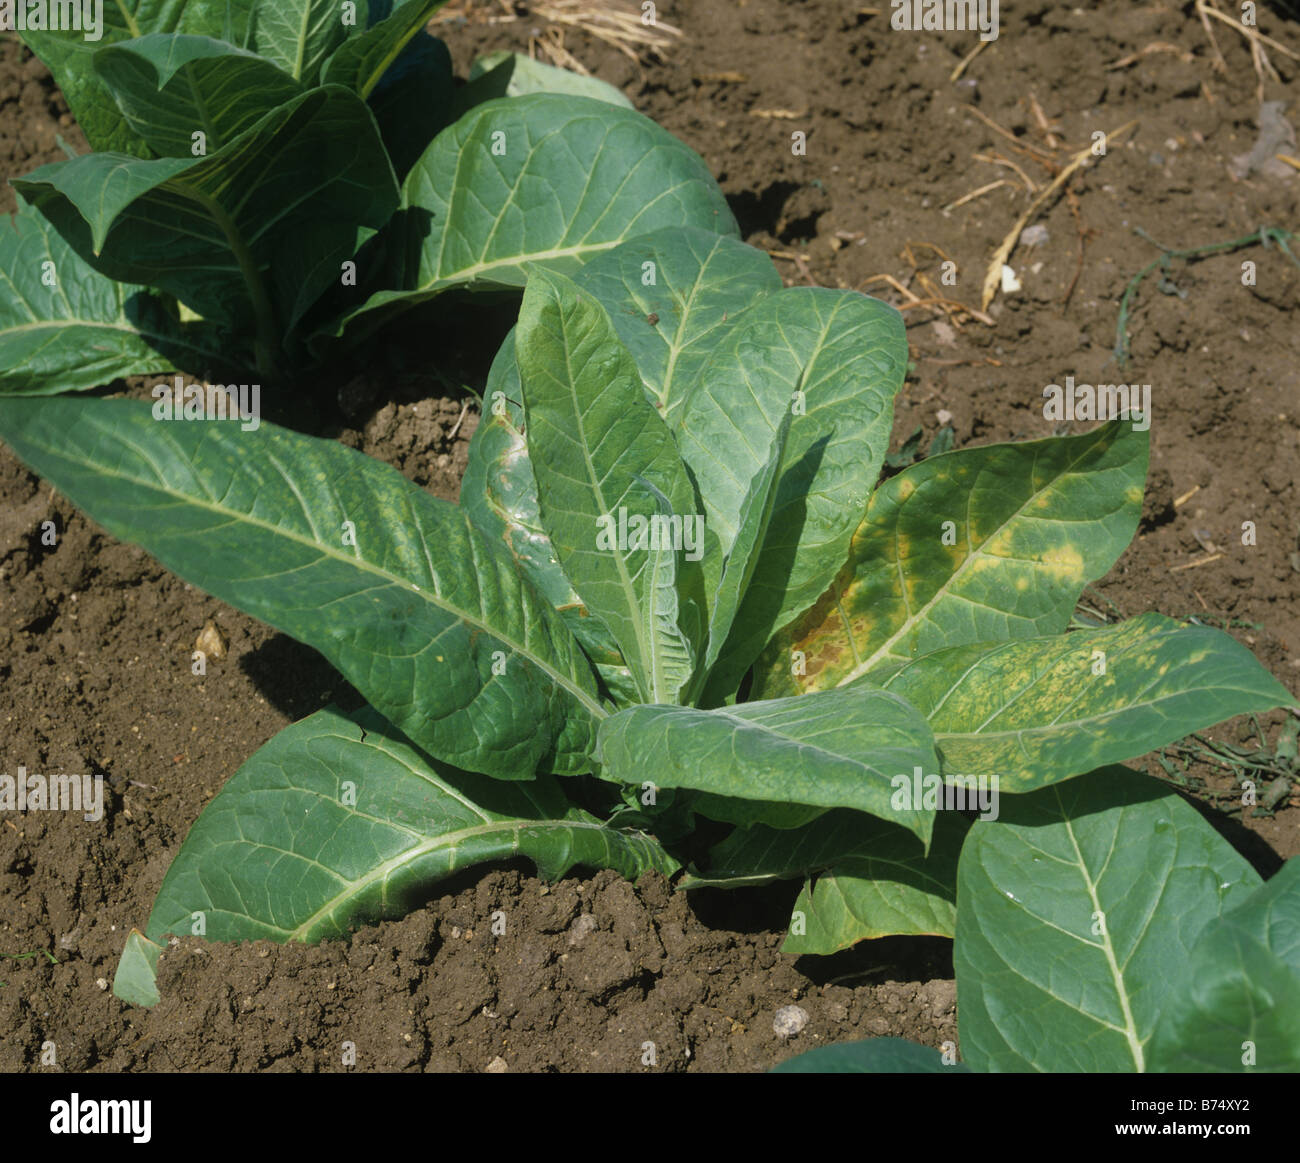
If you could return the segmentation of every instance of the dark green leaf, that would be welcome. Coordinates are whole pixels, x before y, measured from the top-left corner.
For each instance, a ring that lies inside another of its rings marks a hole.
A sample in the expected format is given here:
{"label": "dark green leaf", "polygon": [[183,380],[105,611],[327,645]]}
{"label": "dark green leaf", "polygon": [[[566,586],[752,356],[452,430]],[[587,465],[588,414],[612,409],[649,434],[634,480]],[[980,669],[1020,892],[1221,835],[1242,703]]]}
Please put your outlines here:
{"label": "dark green leaf", "polygon": [[[286,328],[340,275],[342,261],[355,254],[360,228],[382,226],[397,203],[397,186],[369,111],[356,95],[339,86],[315,89],[275,110],[221,151],[205,158],[140,160],[103,152],[45,166],[13,184],[49,219],[83,259],[109,278],[152,285],[174,294],[204,318],[246,328],[275,322]],[[306,277],[301,251],[303,228],[310,229],[312,274]]]}
{"label": "dark green leaf", "polygon": [[739,828],[710,852],[706,872],[687,878],[680,887],[736,887],[761,884],[775,879],[806,878],[806,882],[792,910],[792,922],[782,949],[788,953],[830,954],[863,940],[893,935],[932,935],[952,937],[955,930],[957,861],[969,825],[966,819],[953,811],[938,811],[928,853],[916,836],[895,824],[853,811],[832,811],[803,826]]}
{"label": "dark green leaf", "polygon": [[946,453],[952,450],[955,437],[955,430],[950,426],[944,425],[935,435],[926,454],[927,457],[932,457]]}
{"label": "dark green leaf", "polygon": [[344,16],[348,8],[337,0],[241,0],[242,4],[251,7],[253,15],[249,25],[253,35],[253,48],[262,56],[273,62],[296,80],[309,84],[315,83],[325,62],[353,31],[365,28],[368,22],[365,0],[356,3],[356,25],[344,25]]}
{"label": "dark green leaf", "polygon": [[599,757],[605,768],[605,777],[621,783],[653,782],[658,786],[691,789],[750,800],[832,807],[851,807],[900,824],[929,843],[935,812],[909,804],[894,806],[892,778],[920,767],[933,773],[938,767],[926,723],[912,707],[889,693],[860,687],[789,699],[750,703],[709,711],[670,706],[638,706],[622,710],[602,722],[598,739]]}
{"label": "dark green leaf", "polygon": [[[133,134],[159,156],[189,159],[218,152],[276,107],[300,95],[301,85],[266,59],[209,37],[152,34],[105,47],[93,58],[94,67],[116,101]],[[202,152],[196,156],[195,132],[204,134]]]}
{"label": "dark green leaf", "polygon": [[1175,994],[1175,967],[1185,964],[1202,930],[1220,913],[1243,902],[1260,881],[1248,864],[1176,793],[1156,781],[1124,768],[1108,768],[1028,795],[1004,797],[999,821],[975,824],[963,848],[958,873],[958,914],[954,953],[963,1058],[976,1071],[1141,1072],[1159,1015]]}
{"label": "dark green leaf", "polygon": [[631,878],[651,868],[670,875],[678,866],[650,836],[613,829],[568,803],[554,779],[507,784],[430,762],[370,709],[350,716],[330,707],[284,730],[249,759],[206,806],[167,873],[147,925],[149,938],[161,943],[169,933],[192,935],[201,918],[201,934],[211,940],[315,941],[344,935],[360,924],[405,915],[436,881],[471,865],[525,855],[544,878],[556,879],[575,865],[614,869]]}
{"label": "dark green leaf", "polygon": [[1147,1055],[1150,1072],[1239,1072],[1300,1073],[1300,858],[1292,857],[1275,877],[1233,908],[1205,925],[1187,960],[1177,963],[1171,995],[1165,1004]]}
{"label": "dark green leaf", "polygon": [[916,460],[918,454],[923,433],[923,429],[919,425],[912,434],[906,439],[897,452],[887,454],[885,458],[885,465],[890,468],[899,469],[909,466]]}
{"label": "dark green leaf", "polygon": [[107,46],[153,33],[184,32],[232,40],[223,36],[215,5],[208,0],[115,0],[102,6],[103,25],[98,39],[92,41],[69,31],[31,30],[20,33],[24,42],[50,69],[78,125],[94,150],[122,152],[141,157],[151,156],[147,146],[131,130],[112,95],[93,65],[94,57]]}
{"label": "dark green leaf", "polygon": [[58,398],[37,400],[0,399],[0,433],[17,455],[118,538],[138,542],[165,565],[207,591],[320,650],[369,701],[417,743],[441,761],[508,779],[529,779],[540,764],[562,773],[585,771],[594,722],[603,716],[591,671],[578,646],[549,605],[518,575],[509,557],[475,530],[458,506],[431,497],[387,466],[331,441],[308,438],[268,424],[243,432],[238,422],[161,422],[144,402]]}
{"label": "dark green leaf", "polygon": [[322,84],[340,84],[350,88],[364,98],[368,98],[386,72],[396,61],[410,42],[422,32],[434,13],[445,4],[447,0],[409,0],[388,17],[361,32],[351,30],[351,35],[331,56],[322,70],[321,79]]}
{"label": "dark green leaf", "polygon": [[446,45],[439,39],[421,32],[411,39],[371,92],[369,102],[399,182],[404,181],[411,169],[437,135],[455,120],[454,105],[455,86],[451,58]]}
{"label": "dark green leaf", "polygon": [[694,491],[669,429],[645,396],[635,366],[600,304],[561,274],[537,270],[529,282],[521,309],[515,346],[526,411],[529,452],[538,487],[541,518],[561,566],[589,611],[606,625],[639,682],[645,702],[673,702],[692,675],[699,638],[688,639],[684,627],[703,625],[702,575],[696,564],[704,550],[703,518],[697,514]]}
{"label": "dark green leaf", "polygon": [[392,275],[396,289],[377,292],[354,316],[375,313],[366,326],[376,326],[389,311],[414,305],[456,285],[477,288],[522,287],[530,262],[568,271],[626,239],[666,226],[695,226],[733,235],[739,232],[722,195],[699,156],[642,115],[587,98],[541,93],[485,102],[438,135],[407,176],[402,187],[402,214],[391,244],[400,258]]}
{"label": "dark green leaf", "polygon": [[22,203],[10,226],[0,223],[0,361],[0,393],[46,395],[107,384],[115,378],[168,371],[177,361],[204,366],[218,355],[218,342],[209,327],[181,324],[172,308],[143,286],[114,282],[92,270],[53,230],[39,213]]}

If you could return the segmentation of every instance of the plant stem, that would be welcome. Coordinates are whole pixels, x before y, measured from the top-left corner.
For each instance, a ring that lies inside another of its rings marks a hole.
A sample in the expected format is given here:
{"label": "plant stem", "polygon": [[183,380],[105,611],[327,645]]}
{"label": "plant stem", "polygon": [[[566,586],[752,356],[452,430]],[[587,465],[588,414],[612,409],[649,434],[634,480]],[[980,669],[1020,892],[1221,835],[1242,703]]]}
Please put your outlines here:
{"label": "plant stem", "polygon": [[221,205],[213,199],[192,187],[186,187],[186,193],[201,205],[221,229],[236,260],[252,301],[256,323],[254,353],[258,372],[265,378],[273,377],[275,370],[275,353],[279,345],[279,329],[274,308],[255,259],[233,220]]}

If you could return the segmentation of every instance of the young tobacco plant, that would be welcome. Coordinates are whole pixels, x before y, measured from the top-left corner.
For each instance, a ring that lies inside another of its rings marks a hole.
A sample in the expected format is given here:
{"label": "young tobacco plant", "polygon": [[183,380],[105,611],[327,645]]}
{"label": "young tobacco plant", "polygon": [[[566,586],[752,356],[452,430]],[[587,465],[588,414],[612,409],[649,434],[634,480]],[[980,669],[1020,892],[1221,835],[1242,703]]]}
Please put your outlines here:
{"label": "young tobacco plant", "polygon": [[1064,633],[1083,585],[1107,572],[1136,529],[1147,462],[1146,433],[1118,420],[1086,435],[947,452],[878,483],[908,354],[902,319],[892,308],[854,292],[783,287],[766,255],[718,234],[683,227],[638,237],[593,258],[574,276],[533,268],[518,323],[493,366],[459,506],[435,499],[391,469],[344,447],[267,425],[155,423],[143,402],[0,399],[0,433],[20,457],[113,534],[139,543],[185,579],[320,650],[371,704],[356,715],[328,708],[287,729],[256,753],[205,807],[168,872],[144,934],[132,934],[114,989],[130,1001],[156,1000],[153,971],[166,934],[318,940],[374,918],[400,915],[439,877],[477,861],[527,855],[547,877],[579,865],[675,873],[699,818],[733,826],[684,884],[742,885],[805,877],[786,949],[824,953],[881,934],[954,933],[965,816],[942,809],[942,784],[982,778],[1018,804],[1084,786],[1064,783],[1234,715],[1288,703],[1291,697],[1228,635],[1149,614],[1107,629]]}
{"label": "young tobacco plant", "polygon": [[683,223],[736,233],[724,199],[697,154],[630,108],[610,86],[512,57],[480,61],[469,85],[454,91],[449,54],[423,27],[443,1],[240,0],[236,2],[124,0],[104,8],[104,36],[93,43],[72,32],[26,31],[23,40],[51,69],[94,152],[45,166],[13,182],[21,201],[12,226],[0,228],[0,268],[8,288],[0,303],[0,394],[51,394],[105,384],[116,377],[180,371],[296,376],[343,355],[396,312],[452,288],[519,288],[527,261],[574,268],[587,256],[659,226]]}

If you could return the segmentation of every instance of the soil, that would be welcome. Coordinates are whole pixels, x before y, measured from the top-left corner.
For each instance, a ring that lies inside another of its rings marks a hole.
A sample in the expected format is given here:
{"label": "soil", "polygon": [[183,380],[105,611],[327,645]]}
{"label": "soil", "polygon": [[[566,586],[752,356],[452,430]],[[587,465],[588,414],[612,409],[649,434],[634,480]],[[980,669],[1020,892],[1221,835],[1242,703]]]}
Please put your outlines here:
{"label": "soil", "polygon": [[[566,50],[707,158],[751,242],[772,252],[788,281],[864,289],[905,307],[915,369],[896,405],[895,448],[919,425],[926,445],[947,424],[958,446],[1049,435],[1041,394],[1049,383],[1150,382],[1152,470],[1142,531],[1094,593],[1128,617],[1148,609],[1225,626],[1294,692],[1300,690],[1300,567],[1296,468],[1300,463],[1300,332],[1294,324],[1300,273],[1276,248],[1252,247],[1173,267],[1163,294],[1154,273],[1141,285],[1130,320],[1131,364],[1114,366],[1117,307],[1130,277],[1159,254],[1137,226],[1168,247],[1189,248],[1296,224],[1300,176],[1283,165],[1242,173],[1232,163],[1255,146],[1261,97],[1245,40],[1221,25],[1224,72],[1189,5],[1003,3],[1000,35],[950,79],[975,35],[892,32],[886,16],[831,0],[684,1],[659,8],[684,34],[662,58],[638,65],[587,32],[564,31]],[[950,942],[874,941],[832,958],[797,958],[778,952],[795,889],[679,894],[655,874],[632,885],[609,873],[547,885],[514,864],[477,870],[438,886],[420,911],[318,947],[178,942],[160,964],[161,1004],[149,1011],[123,1006],[108,989],[127,930],[143,923],[166,868],[201,808],[245,759],[288,723],[353,693],[317,655],[206,596],[98,530],[0,447],[0,769],[104,774],[108,796],[102,823],[34,813],[0,822],[0,1070],[696,1070],[755,1071],[821,1043],[889,1033],[935,1046],[957,1039]],[[340,382],[310,421],[287,421],[379,456],[440,497],[455,498],[477,407],[459,384],[479,385],[509,311],[433,322],[421,342],[428,371]],[[85,145],[47,71],[8,36],[0,39],[0,177],[13,177]],[[976,309],[988,260],[1030,200],[1011,161],[1041,190],[1072,155],[1099,129],[1111,134],[1106,154],[1075,174],[1034,219],[1047,237],[1010,255],[1022,291],[995,297],[987,320],[906,303],[886,274],[924,301],[930,289]],[[1265,874],[1300,850],[1300,806],[1294,793],[1271,816],[1227,818],[1211,808],[1233,779],[1205,763],[1192,766],[1195,799]],[[437,27],[463,76],[477,53],[527,46],[548,24],[519,3],[511,21],[500,4],[458,4]],[[228,653],[195,681],[188,654],[209,619],[228,639]],[[1281,79],[1261,86],[1264,100],[1294,101],[1298,63],[1270,51]],[[792,1003],[808,1012],[807,1027],[787,1041],[773,1031],[775,1011]],[[1264,32],[1300,49],[1300,27],[1260,8]],[[1253,738],[1248,721],[1233,721],[1206,734],[1233,743]],[[944,256],[956,263],[956,285],[941,282]],[[950,209],[950,204],[1002,178],[1006,183]],[[42,544],[44,520],[56,522],[57,544]],[[507,931],[493,935],[488,917],[499,908]],[[1261,717],[1271,741],[1285,715]],[[1255,285],[1243,285],[1242,262],[1256,263]],[[1241,544],[1244,521],[1255,522],[1255,545]],[[806,154],[792,153],[793,132],[806,133]]]}

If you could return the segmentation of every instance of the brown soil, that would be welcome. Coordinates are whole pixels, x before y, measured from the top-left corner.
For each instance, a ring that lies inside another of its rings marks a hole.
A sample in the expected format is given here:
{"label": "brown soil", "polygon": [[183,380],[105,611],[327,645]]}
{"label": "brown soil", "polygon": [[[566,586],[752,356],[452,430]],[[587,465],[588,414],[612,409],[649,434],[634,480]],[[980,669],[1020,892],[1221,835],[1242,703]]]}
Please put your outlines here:
{"label": "brown soil", "polygon": [[[976,307],[987,260],[1028,201],[1016,172],[972,157],[1000,153],[1041,187],[1053,176],[1031,154],[1050,148],[1031,96],[1062,141],[1058,163],[1088,144],[1093,130],[1139,124],[1038,217],[1049,238],[1011,256],[1024,293],[994,299],[991,328],[964,316],[960,329],[928,307],[906,311],[916,368],[897,404],[896,446],[919,424],[928,443],[950,413],[958,445],[1048,435],[1040,394],[1049,382],[1149,381],[1155,412],[1148,521],[1099,591],[1121,611],[1221,618],[1293,692],[1300,688],[1296,467],[1300,462],[1296,304],[1300,270],[1260,246],[1173,269],[1178,295],[1144,282],[1130,323],[1133,362],[1123,375],[1111,361],[1118,301],[1129,278],[1158,253],[1133,228],[1180,249],[1243,236],[1263,225],[1294,227],[1300,178],[1228,171],[1256,143],[1257,83],[1243,39],[1217,31],[1229,71],[1216,74],[1205,32],[1183,7],[1100,2],[1086,11],[1040,1],[1002,4],[1001,36],[950,81],[975,36],[892,33],[886,19],[828,0],[660,5],[686,35],[667,61],[639,69],[593,37],[568,31],[569,51],[708,159],[752,242],[775,252],[789,281],[860,288],[902,302],[873,276],[887,273],[926,296],[901,247],[910,240],[918,267],[940,285],[939,247],[959,268],[948,296]],[[35,1070],[49,1041],[63,1070],[343,1070],[344,1041],[355,1043],[355,1069],[508,1070],[757,1070],[818,1043],[888,1033],[936,1045],[956,1037],[949,943],[885,940],[824,960],[777,952],[795,886],[741,893],[676,894],[657,876],[633,886],[608,873],[547,886],[513,866],[465,874],[410,917],[314,948],[180,942],[160,966],[161,1004],[151,1012],[122,1006],[108,989],[127,930],[144,922],[167,865],[202,807],[235,768],[286,724],[352,692],[318,656],[171,577],[142,552],[107,538],[0,448],[0,769],[104,773],[110,792],[102,824],[37,814],[0,820],[0,955],[0,1029],[0,1070]],[[476,417],[454,388],[478,380],[505,322],[436,332],[425,349],[460,380],[417,375],[342,386],[338,409],[310,422],[453,498]],[[0,176],[11,177],[63,156],[55,135],[85,147],[46,71],[7,38],[0,42]],[[1272,818],[1245,818],[1231,836],[1266,871],[1300,850],[1300,810],[1293,795]],[[479,51],[524,47],[541,21],[527,15],[511,23],[448,22],[440,27],[462,74]],[[226,633],[230,652],[195,686],[188,651],[209,617]],[[811,1016],[805,1031],[785,1043],[771,1029],[775,1010],[794,1002]],[[1266,85],[1266,99],[1295,97],[1296,63],[1272,53],[1285,83]],[[1300,48],[1300,30],[1261,9],[1265,32]],[[1001,177],[1012,182],[948,212],[940,208]],[[1202,764],[1203,800],[1232,782]],[[1158,43],[1175,46],[1119,68],[1106,67]],[[1232,722],[1208,734],[1238,742],[1249,725]],[[1224,556],[1184,570],[1209,540]],[[1017,139],[1009,142],[968,110],[971,103]],[[55,520],[58,545],[42,545],[39,523]],[[1258,264],[1257,286],[1242,286],[1242,261]],[[1257,523],[1257,546],[1240,544],[1245,520]],[[495,909],[508,917],[503,937],[487,930]],[[794,131],[807,132],[807,156],[791,154]],[[1283,715],[1263,718],[1271,739]]]}

